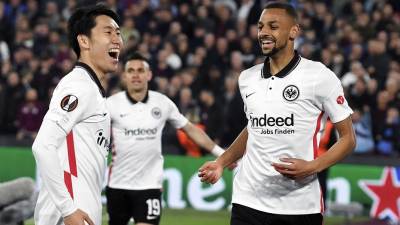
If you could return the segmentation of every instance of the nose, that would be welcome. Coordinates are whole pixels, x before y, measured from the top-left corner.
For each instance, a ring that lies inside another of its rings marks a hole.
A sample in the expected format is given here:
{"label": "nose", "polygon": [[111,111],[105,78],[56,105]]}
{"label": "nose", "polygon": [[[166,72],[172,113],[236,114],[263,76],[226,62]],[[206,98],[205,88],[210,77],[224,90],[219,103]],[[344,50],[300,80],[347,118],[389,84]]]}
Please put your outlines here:
{"label": "nose", "polygon": [[267,28],[267,26],[263,26],[262,28],[258,30],[258,35],[261,36],[270,36],[270,29]]}
{"label": "nose", "polygon": [[122,37],[119,33],[115,32],[114,33],[112,36],[112,43],[114,44],[118,44],[120,46],[124,45],[123,44],[123,42]]}

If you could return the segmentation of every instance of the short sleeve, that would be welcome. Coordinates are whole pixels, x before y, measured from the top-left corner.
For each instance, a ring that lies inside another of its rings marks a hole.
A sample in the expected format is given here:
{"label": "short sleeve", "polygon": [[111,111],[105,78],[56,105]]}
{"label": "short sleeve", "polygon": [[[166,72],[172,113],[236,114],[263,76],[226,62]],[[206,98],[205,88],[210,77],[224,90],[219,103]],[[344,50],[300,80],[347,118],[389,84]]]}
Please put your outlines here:
{"label": "short sleeve", "polygon": [[55,122],[66,132],[64,133],[69,133],[75,124],[84,119],[88,113],[92,99],[90,99],[90,89],[82,87],[84,85],[78,85],[71,82],[66,81],[61,83],[60,83],[54,91],[49,107],[49,109],[44,119],[47,119]]}
{"label": "short sleeve", "polygon": [[243,104],[243,110],[245,114],[247,119],[249,118],[247,107],[247,103],[246,100],[244,92],[243,94],[243,89],[245,88],[243,84],[243,77],[245,76],[244,71],[240,73],[238,80],[238,85],[239,91]]}
{"label": "short sleeve", "polygon": [[165,97],[165,100],[168,107],[168,110],[169,114],[167,120],[177,129],[179,129],[183,127],[188,123],[188,119],[180,113],[177,107],[169,98]]}
{"label": "short sleeve", "polygon": [[325,67],[321,74],[319,78],[321,78],[317,84],[315,88],[317,98],[322,106],[323,109],[327,114],[332,122],[335,123],[339,122],[345,119],[353,113],[352,109],[349,106],[344,94],[343,88],[340,81],[334,73]]}

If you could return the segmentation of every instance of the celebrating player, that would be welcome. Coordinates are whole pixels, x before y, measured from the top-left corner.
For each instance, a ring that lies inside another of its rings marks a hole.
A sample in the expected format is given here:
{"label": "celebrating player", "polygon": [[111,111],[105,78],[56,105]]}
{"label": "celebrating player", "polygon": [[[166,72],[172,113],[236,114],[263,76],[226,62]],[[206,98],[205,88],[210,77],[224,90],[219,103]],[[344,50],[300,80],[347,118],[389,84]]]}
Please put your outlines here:
{"label": "celebrating player", "polygon": [[[208,183],[214,183],[221,177],[224,167],[241,158],[243,158],[234,179],[233,189],[231,225],[322,225],[323,200],[316,174],[340,160],[353,150],[355,143],[355,137],[350,116],[352,112],[347,103],[339,80],[334,73],[322,64],[301,57],[294,49],[294,41],[299,33],[297,13],[290,4],[275,2],[267,5],[261,14],[258,24],[258,38],[261,49],[266,58],[264,62],[240,73],[239,82],[240,92],[245,105],[245,112],[248,119],[247,125],[224,154],[215,161],[204,164],[199,170],[201,180]],[[319,140],[318,134],[328,116],[339,133],[339,139],[323,156],[316,158]]]}
{"label": "celebrating player", "polygon": [[122,40],[119,27],[119,18],[113,11],[102,5],[98,5],[77,9],[68,21],[69,41],[78,58],[75,68],[61,80],[55,89],[47,112],[32,148],[42,179],[43,185],[40,192],[35,212],[35,225],[54,225],[58,224],[73,225],[100,225],[102,220],[101,187],[106,166],[106,160],[109,148],[110,116],[106,107],[105,93],[101,82],[106,73],[116,71],[118,64],[118,58],[122,45]]}

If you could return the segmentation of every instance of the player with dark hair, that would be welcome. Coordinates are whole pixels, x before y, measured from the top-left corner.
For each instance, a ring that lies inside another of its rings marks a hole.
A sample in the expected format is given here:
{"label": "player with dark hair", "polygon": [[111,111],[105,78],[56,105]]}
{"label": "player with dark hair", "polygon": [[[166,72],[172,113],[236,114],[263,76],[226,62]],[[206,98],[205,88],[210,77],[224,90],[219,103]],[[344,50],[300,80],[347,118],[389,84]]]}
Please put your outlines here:
{"label": "player with dark hair", "polygon": [[102,216],[101,190],[105,171],[110,139],[110,116],[106,107],[106,98],[102,83],[107,72],[115,72],[118,67],[118,58],[123,44],[120,32],[118,15],[103,5],[96,5],[78,9],[73,14],[68,21],[69,41],[78,57],[78,61],[72,71],[61,80],[55,89],[47,112],[32,148],[43,183],[38,199],[35,212],[35,225],[68,225],[101,224]]}
{"label": "player with dark hair", "polygon": [[[224,167],[237,160],[242,159],[234,179],[233,189],[231,225],[322,225],[323,220],[322,213],[324,209],[321,190],[316,174],[339,161],[355,148],[355,137],[350,116],[352,112],[344,96],[343,89],[337,76],[323,64],[303,58],[294,49],[294,41],[300,30],[295,9],[287,3],[274,2],[267,5],[261,14],[258,24],[258,38],[262,52],[266,57],[264,63],[256,65],[242,72],[238,80],[241,95],[244,102],[248,124],[231,145],[216,161],[206,163],[199,170],[199,176],[203,182],[214,183],[221,177]],[[339,134],[338,141],[324,154],[317,158],[319,132],[329,116]]]}
{"label": "player with dark hair", "polygon": [[198,145],[217,156],[225,151],[213,142],[204,131],[194,125],[181,114],[175,104],[166,96],[158,92],[148,90],[148,83],[153,76],[147,59],[135,52],[126,60],[123,76],[126,90],[119,92],[107,99],[107,105],[111,114],[113,141],[113,158],[106,193],[110,225],[126,225],[132,217],[137,225],[159,224],[161,213],[161,196],[163,168],[163,159],[161,147],[161,138],[164,125],[168,122],[177,129],[181,129]]}

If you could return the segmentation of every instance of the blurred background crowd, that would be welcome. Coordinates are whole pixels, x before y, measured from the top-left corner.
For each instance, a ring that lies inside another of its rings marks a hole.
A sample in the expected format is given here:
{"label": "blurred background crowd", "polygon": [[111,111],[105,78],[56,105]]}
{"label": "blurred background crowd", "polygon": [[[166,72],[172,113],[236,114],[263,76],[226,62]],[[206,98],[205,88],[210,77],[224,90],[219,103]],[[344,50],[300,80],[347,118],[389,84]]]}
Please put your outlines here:
{"label": "blurred background crowd", "polygon": [[[257,22],[263,7],[268,1],[258,0],[108,0],[104,2],[117,12],[122,19],[121,29],[125,45],[121,59],[121,71],[107,76],[107,88],[108,96],[122,89],[120,77],[124,56],[131,51],[139,51],[149,59],[153,73],[150,88],[166,94],[176,103],[182,113],[192,122],[203,128],[217,142],[223,146],[229,145],[247,122],[243,112],[243,105],[237,86],[237,80],[241,71],[263,61],[257,39]],[[317,1],[295,0],[290,2],[298,9],[302,31],[294,45],[303,57],[322,62],[336,73],[344,86],[347,98],[354,111],[353,120],[357,138],[357,146],[354,154],[376,154],[400,157],[400,0],[333,0]],[[18,140],[32,140],[39,128],[53,90],[61,78],[73,68],[76,59],[67,42],[67,20],[76,7],[97,1],[61,0],[7,0],[0,3],[0,134],[14,137]],[[204,153],[191,143],[185,136],[166,127],[163,138],[166,152],[199,156]]]}

